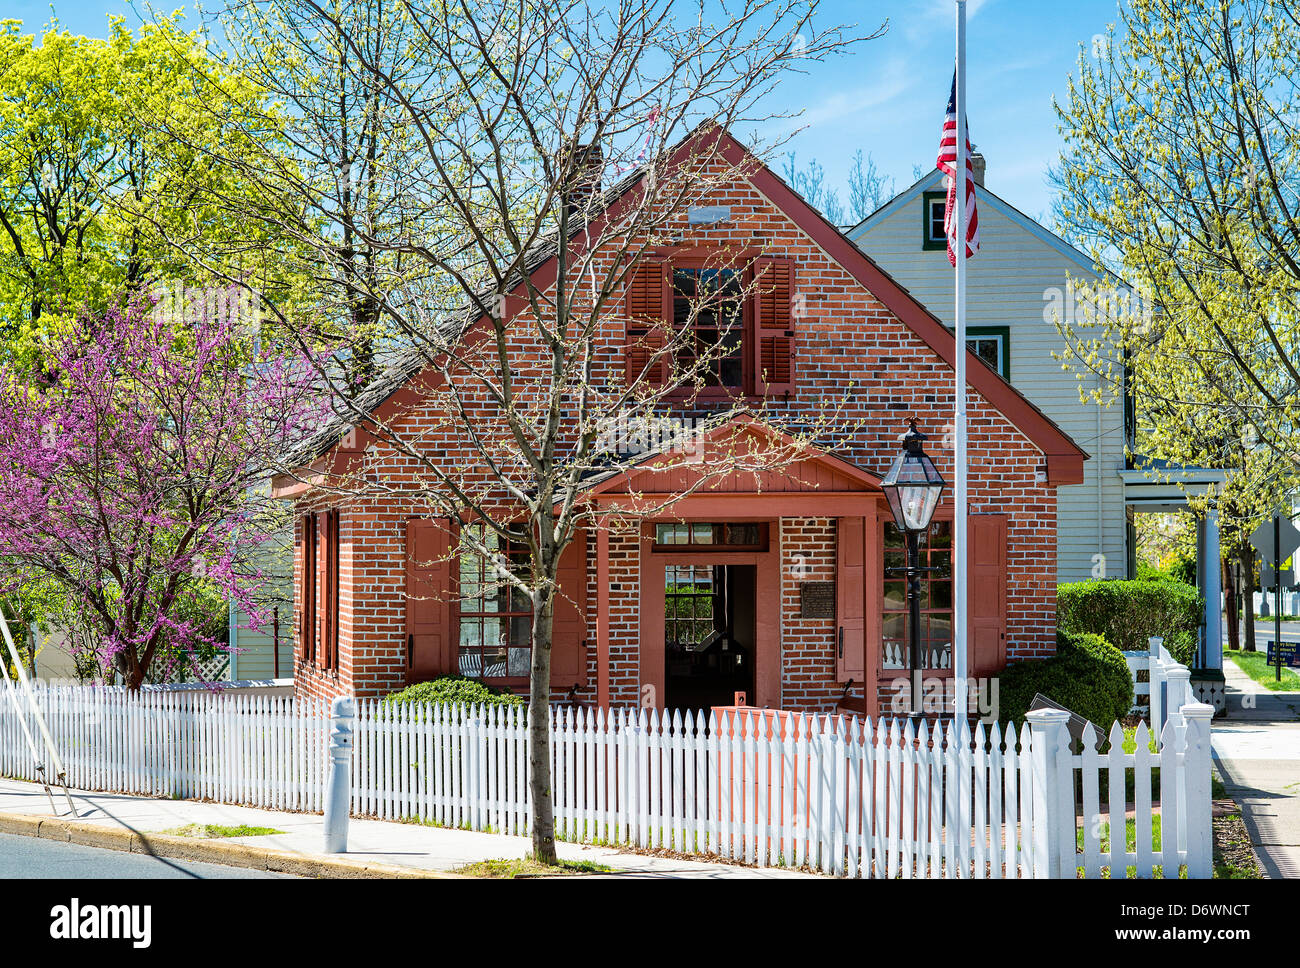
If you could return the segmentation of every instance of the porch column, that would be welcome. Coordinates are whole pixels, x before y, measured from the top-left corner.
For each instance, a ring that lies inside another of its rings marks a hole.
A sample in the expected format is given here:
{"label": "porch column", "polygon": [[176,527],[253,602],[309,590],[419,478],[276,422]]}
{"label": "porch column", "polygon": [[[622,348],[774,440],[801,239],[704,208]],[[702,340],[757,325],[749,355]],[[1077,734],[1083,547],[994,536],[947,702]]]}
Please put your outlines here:
{"label": "porch column", "polygon": [[596,590],[597,598],[595,635],[597,664],[597,707],[608,708],[610,700],[609,662],[609,518],[603,515],[597,522]]}
{"label": "porch column", "polygon": [[1220,533],[1217,507],[1211,502],[1206,509],[1204,525],[1204,538],[1202,544],[1204,558],[1202,566],[1205,600],[1204,625],[1205,633],[1204,668],[1222,669],[1222,566],[1220,560]]}

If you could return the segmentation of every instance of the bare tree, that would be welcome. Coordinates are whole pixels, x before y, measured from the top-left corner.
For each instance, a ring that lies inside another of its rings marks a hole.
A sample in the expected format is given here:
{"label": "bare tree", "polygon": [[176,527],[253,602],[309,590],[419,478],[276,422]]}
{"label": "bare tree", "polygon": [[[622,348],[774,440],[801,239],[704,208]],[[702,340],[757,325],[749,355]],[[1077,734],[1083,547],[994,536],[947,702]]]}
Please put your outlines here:
{"label": "bare tree", "polygon": [[[838,429],[839,398],[831,395],[793,420],[782,408],[779,377],[741,347],[741,307],[745,300],[773,297],[785,284],[746,243],[714,254],[689,278],[676,280],[670,319],[659,305],[640,308],[623,300],[658,249],[681,242],[689,210],[750,171],[755,155],[733,152],[727,131],[754,129],[767,118],[759,102],[783,74],[842,52],[865,37],[814,25],[817,2],[759,0],[742,5],[623,0],[597,7],[573,0],[398,0],[340,5],[309,0],[247,0],[228,7],[222,19],[247,74],[280,103],[294,105],[283,122],[297,157],[262,160],[266,205],[239,215],[273,222],[308,248],[318,287],[311,314],[267,300],[286,337],[314,347],[327,331],[333,358],[318,371],[339,418],[296,455],[291,471],[354,431],[374,442],[349,473],[313,474],[312,483],[344,498],[397,493],[436,516],[462,521],[458,551],[485,559],[489,578],[527,600],[531,609],[529,715],[533,847],[539,861],[556,863],[548,749],[552,630],[560,558],[580,530],[610,526],[584,497],[593,480],[634,467],[673,471],[692,461],[696,480],[671,496],[634,493],[623,513],[650,516],[726,474],[771,470],[799,460],[808,441]],[[380,416],[375,407],[401,385],[417,388],[418,423]],[[345,128],[349,105],[325,103],[332,85],[348,93],[361,126]],[[410,472],[400,487],[378,469],[396,463]],[[780,144],[753,144],[757,156],[770,157]],[[737,367],[758,393],[739,392]],[[780,428],[776,435],[758,429],[759,419]],[[259,38],[282,41],[287,57]],[[369,326],[353,325],[362,306]]]}

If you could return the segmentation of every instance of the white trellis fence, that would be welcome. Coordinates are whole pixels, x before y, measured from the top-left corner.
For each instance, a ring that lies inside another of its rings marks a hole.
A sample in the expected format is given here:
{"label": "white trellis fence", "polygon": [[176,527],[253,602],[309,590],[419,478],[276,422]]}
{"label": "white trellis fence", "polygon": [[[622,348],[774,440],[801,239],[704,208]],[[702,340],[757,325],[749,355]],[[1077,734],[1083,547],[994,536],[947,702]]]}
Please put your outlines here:
{"label": "white trellis fence", "polygon": [[[932,730],[929,725],[753,710],[703,717],[638,710],[552,709],[556,833],[564,839],[720,855],[760,865],[795,865],[846,876],[982,878],[1100,876],[1107,870],[1147,876],[1210,876],[1209,705],[1174,706],[1153,754],[1145,725],[1138,728],[1134,753],[1124,753],[1122,730],[1112,729],[1108,751],[1071,751],[1064,711],[1038,710],[1018,733],[1013,727]],[[280,697],[153,693],[131,696],[113,689],[47,688],[37,693],[74,787],[164,796],[193,797],[279,809],[321,810],[329,710]],[[442,705],[389,707],[368,700],[358,703],[352,778],[352,813],[519,835],[528,827],[527,732],[523,710]],[[34,780],[34,764],[19,734],[18,707],[0,699],[0,773]]]}

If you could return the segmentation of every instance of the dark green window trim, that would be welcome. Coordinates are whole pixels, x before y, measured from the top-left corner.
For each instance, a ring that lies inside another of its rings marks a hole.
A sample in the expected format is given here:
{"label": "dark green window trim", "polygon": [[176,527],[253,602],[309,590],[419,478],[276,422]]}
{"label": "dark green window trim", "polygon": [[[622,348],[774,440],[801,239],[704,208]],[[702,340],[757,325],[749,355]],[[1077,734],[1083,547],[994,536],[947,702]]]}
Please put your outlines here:
{"label": "dark green window trim", "polygon": [[930,232],[930,214],[931,202],[936,199],[946,203],[946,191],[927,191],[923,193],[922,220],[922,250],[947,250],[947,239],[941,235],[937,240],[932,238]]}
{"label": "dark green window trim", "polygon": [[1010,383],[1010,326],[966,326],[966,336],[968,340],[984,337],[1000,337],[1001,343],[1000,365],[997,370],[1003,378]]}

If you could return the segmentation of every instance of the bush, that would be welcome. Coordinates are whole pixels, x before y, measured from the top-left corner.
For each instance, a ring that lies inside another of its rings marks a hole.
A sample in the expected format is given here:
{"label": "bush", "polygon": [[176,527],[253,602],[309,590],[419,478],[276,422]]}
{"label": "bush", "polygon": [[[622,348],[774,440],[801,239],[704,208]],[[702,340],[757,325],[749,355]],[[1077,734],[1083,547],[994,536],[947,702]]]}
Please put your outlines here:
{"label": "bush", "polygon": [[1035,695],[1039,693],[1090,721],[1106,734],[1112,723],[1126,716],[1132,706],[1133,692],[1130,670],[1121,652],[1097,634],[1057,632],[1057,654],[1051,658],[1013,663],[1007,666],[999,680],[999,718],[1003,723],[1013,721],[1020,727]]}
{"label": "bush", "polygon": [[383,698],[384,705],[422,705],[438,703],[496,706],[525,706],[524,699],[505,690],[489,686],[478,680],[456,675],[442,677],[429,681],[418,683]]}
{"label": "bush", "polygon": [[1066,632],[1086,632],[1098,635],[1122,651],[1147,651],[1149,636],[1159,636],[1178,662],[1189,665],[1195,662],[1195,648],[1203,610],[1203,601],[1195,588],[1177,580],[1148,578],[1136,580],[1093,580],[1058,585],[1057,627]]}

